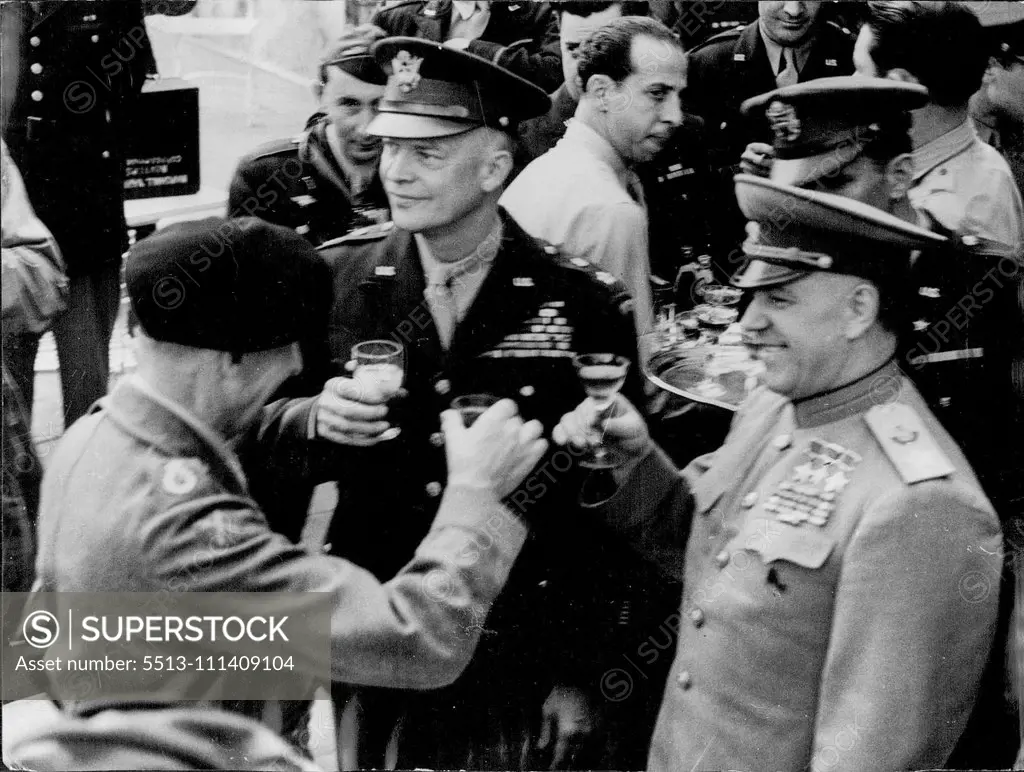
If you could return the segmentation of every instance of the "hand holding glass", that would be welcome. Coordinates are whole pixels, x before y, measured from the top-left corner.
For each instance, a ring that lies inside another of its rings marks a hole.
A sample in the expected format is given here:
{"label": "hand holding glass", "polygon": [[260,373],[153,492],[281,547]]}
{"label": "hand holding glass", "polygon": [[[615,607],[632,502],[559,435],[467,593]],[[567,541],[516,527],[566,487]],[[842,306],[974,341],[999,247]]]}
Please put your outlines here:
{"label": "hand holding glass", "polygon": [[464,395],[457,397],[450,403],[450,407],[460,413],[465,427],[469,428],[489,408],[498,402],[499,398],[493,395],[484,393]]}
{"label": "hand holding glass", "polygon": [[[373,383],[386,399],[390,400],[400,392],[404,378],[405,366],[404,347],[399,343],[389,340],[380,339],[364,341],[352,347],[352,359],[354,363],[354,379],[358,382]],[[380,438],[386,440],[394,439],[402,432],[399,427],[393,426],[381,433]]]}
{"label": "hand holding glass", "polygon": [[[595,409],[594,428],[601,432],[603,420],[609,417],[610,412],[614,407],[615,397],[624,383],[629,366],[629,360],[625,357],[607,353],[580,354],[573,359],[578,377]],[[583,467],[594,469],[614,468],[624,461],[622,454],[615,449],[607,447],[600,438],[580,463]]]}

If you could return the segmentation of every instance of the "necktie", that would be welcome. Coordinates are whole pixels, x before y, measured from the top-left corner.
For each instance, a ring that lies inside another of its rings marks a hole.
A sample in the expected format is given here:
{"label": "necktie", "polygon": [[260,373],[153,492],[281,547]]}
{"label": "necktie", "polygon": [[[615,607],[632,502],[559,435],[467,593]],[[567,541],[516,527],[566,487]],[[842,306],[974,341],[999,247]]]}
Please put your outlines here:
{"label": "necktie", "polygon": [[776,77],[777,87],[784,87],[794,85],[798,82],[799,74],[795,60],[794,52],[792,48],[784,48],[779,71]]}
{"label": "necktie", "polygon": [[436,283],[430,284],[427,289],[427,298],[439,337],[443,347],[447,350],[450,345],[458,319],[458,309],[455,294],[453,288],[453,277],[444,273]]}

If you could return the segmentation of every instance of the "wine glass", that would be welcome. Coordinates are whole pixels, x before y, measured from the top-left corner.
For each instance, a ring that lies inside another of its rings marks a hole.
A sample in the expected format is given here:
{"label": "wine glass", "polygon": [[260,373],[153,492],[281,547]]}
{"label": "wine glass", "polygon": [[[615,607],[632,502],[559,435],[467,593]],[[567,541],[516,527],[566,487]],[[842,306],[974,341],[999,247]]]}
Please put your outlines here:
{"label": "wine glass", "polygon": [[[389,402],[401,389],[405,372],[405,351],[402,345],[392,340],[378,339],[360,342],[354,346],[351,353],[355,366],[353,375],[355,380],[375,384]],[[393,426],[381,433],[380,439],[389,440],[396,438],[402,432],[399,427]]]}
{"label": "wine glass", "polygon": [[[629,362],[627,358],[609,353],[578,354],[573,360],[576,368],[578,377],[589,399],[595,407],[595,428],[600,427],[602,421],[610,416],[615,397],[624,383],[629,367]],[[623,454],[615,449],[604,445],[603,440],[599,440],[581,461],[581,466],[593,469],[609,469],[620,465],[624,460]]]}
{"label": "wine glass", "polygon": [[450,407],[459,412],[466,428],[472,426],[475,422],[485,411],[498,402],[499,398],[491,394],[481,393],[458,396],[451,402]]}

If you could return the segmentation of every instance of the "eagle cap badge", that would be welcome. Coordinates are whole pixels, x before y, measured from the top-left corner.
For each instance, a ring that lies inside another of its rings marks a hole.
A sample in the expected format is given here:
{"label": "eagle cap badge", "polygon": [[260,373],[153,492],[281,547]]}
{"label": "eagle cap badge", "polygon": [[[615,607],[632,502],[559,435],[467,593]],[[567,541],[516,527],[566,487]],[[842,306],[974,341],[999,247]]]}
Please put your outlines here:
{"label": "eagle cap badge", "polygon": [[408,50],[401,50],[392,60],[393,75],[400,90],[404,93],[408,93],[417,87],[421,79],[419,72],[420,67],[423,61],[423,57],[413,56]]}
{"label": "eagle cap badge", "polygon": [[791,104],[787,104],[780,101],[773,101],[766,112],[766,116],[777,139],[788,142],[796,142],[800,137],[802,128],[795,109]]}

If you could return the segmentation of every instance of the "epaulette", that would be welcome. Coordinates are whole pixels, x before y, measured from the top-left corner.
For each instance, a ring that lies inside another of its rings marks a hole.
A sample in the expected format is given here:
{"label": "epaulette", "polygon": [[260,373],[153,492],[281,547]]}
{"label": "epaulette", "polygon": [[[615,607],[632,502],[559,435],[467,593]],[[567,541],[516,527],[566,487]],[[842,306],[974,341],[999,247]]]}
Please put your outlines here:
{"label": "epaulette", "polygon": [[693,46],[688,53],[693,54],[710,45],[739,38],[746,25],[735,26],[715,34],[708,38]]}
{"label": "epaulette", "polygon": [[301,142],[301,135],[297,135],[291,138],[278,140],[264,145],[254,151],[250,157],[254,160],[284,154],[290,154],[294,152]]}
{"label": "epaulette", "polygon": [[555,245],[545,244],[544,249],[545,253],[552,257],[558,265],[582,272],[588,275],[594,283],[601,286],[608,294],[609,300],[619,308],[620,313],[624,314],[632,312],[634,307],[633,298],[627,287],[614,275],[600,268],[582,257],[564,255]]}
{"label": "epaulette", "polygon": [[904,482],[909,484],[950,476],[956,469],[945,454],[939,447],[919,416],[910,406],[896,402],[873,406],[864,416],[870,429]]}
{"label": "epaulette", "polygon": [[354,230],[344,235],[330,240],[321,244],[316,248],[319,250],[345,244],[361,243],[379,240],[387,236],[393,228],[393,222],[387,221],[388,222],[374,224]]}

